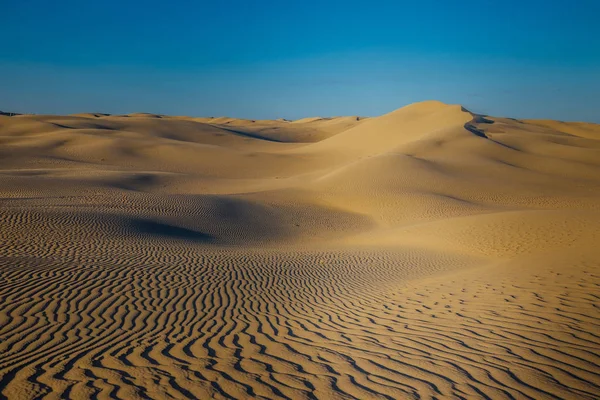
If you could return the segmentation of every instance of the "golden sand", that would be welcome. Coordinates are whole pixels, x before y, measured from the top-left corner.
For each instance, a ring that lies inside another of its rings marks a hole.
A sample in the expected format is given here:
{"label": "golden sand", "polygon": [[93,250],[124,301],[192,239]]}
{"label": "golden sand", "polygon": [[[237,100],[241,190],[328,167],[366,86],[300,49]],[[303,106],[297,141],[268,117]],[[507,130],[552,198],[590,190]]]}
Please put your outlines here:
{"label": "golden sand", "polygon": [[512,399],[600,398],[600,125],[478,117],[458,106],[424,101],[379,117],[307,118],[296,122],[146,115],[0,116],[0,395],[8,399],[105,398],[137,399],[154,398],[414,399],[469,398]]}

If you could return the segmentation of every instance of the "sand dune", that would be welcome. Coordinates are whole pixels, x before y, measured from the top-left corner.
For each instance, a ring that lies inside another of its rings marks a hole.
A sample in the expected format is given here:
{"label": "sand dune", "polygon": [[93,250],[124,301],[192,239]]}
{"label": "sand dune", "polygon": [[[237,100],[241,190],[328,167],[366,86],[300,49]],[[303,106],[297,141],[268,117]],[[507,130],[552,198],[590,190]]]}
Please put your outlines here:
{"label": "sand dune", "polygon": [[460,106],[433,102],[416,103],[379,117],[308,118],[295,121],[243,120],[223,117],[199,118],[138,113],[116,116],[101,114],[0,116],[0,300],[0,398],[222,398],[382,398],[596,399],[600,396],[600,129],[595,124],[520,120],[474,115]]}

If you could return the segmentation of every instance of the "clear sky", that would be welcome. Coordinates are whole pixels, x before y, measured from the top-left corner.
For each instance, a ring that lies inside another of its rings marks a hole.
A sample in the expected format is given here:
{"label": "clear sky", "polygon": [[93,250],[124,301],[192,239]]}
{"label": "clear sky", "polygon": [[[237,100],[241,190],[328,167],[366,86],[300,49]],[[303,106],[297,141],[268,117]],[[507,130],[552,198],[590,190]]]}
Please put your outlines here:
{"label": "clear sky", "polygon": [[265,118],[348,115],[379,115],[416,101],[432,99],[461,104],[475,112],[501,116],[600,122],[600,0],[468,0],[368,1],[256,0],[142,1],[24,0],[0,0],[0,38],[0,110],[22,112],[47,113],[105,112],[110,113],[147,112],[177,115]]}

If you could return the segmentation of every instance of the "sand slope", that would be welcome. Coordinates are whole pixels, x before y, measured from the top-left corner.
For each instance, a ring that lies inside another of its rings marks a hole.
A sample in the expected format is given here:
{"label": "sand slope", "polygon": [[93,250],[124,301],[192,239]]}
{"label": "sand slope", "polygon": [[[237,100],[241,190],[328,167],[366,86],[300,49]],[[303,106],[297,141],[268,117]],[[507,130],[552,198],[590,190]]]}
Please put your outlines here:
{"label": "sand slope", "polygon": [[595,124],[515,120],[474,115],[459,106],[425,101],[373,118],[346,117],[272,121],[179,117],[139,113],[117,116],[90,113],[67,116],[0,115],[0,395],[1,399],[56,398],[383,398],[593,399],[600,397],[600,130]]}

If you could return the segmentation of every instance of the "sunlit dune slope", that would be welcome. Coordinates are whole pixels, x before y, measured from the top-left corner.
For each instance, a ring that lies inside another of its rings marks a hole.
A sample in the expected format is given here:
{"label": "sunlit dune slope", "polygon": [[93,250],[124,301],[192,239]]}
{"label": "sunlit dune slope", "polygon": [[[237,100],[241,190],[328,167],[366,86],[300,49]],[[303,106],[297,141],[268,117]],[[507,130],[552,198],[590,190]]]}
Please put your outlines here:
{"label": "sunlit dune slope", "polygon": [[600,130],[595,124],[499,118],[474,114],[460,106],[431,101],[413,104],[378,117],[342,117],[276,121],[146,114],[0,115],[0,398],[252,398],[395,398],[594,399],[600,396]]}

